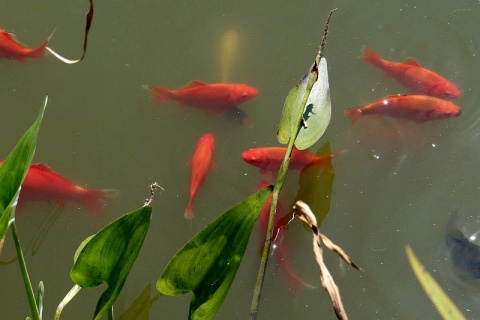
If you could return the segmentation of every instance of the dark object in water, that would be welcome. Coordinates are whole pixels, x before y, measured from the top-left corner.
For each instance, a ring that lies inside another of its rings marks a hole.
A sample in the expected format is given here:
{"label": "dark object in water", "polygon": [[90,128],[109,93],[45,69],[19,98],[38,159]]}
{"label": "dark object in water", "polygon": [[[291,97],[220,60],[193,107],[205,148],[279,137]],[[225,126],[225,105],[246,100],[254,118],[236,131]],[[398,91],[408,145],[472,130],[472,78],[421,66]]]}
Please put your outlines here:
{"label": "dark object in water", "polygon": [[446,235],[446,245],[450,252],[450,256],[453,263],[461,274],[473,279],[480,279],[480,245],[473,242],[479,242],[480,225],[477,226],[479,230],[468,237],[460,229],[458,225],[458,212],[455,212],[448,223]]}

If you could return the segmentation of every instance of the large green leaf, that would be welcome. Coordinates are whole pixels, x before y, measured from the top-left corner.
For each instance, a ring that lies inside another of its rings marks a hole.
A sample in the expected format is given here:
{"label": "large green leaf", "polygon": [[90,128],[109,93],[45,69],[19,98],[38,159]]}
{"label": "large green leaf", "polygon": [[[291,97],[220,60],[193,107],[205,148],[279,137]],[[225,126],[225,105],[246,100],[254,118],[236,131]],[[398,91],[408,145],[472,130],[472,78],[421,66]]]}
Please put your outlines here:
{"label": "large green leaf", "polygon": [[31,163],[35,150],[38,134],[48,100],[47,96],[36,120],[30,128],[25,133],[12,152],[8,155],[0,169],[0,239],[4,238],[10,224],[14,218],[14,210],[17,203],[20,187]]}
{"label": "large green leaf", "polygon": [[273,190],[270,185],[250,196],[227,211],[203,229],[181,248],[168,264],[157,282],[156,286],[160,293],[173,296],[181,295],[191,291],[193,295],[190,305],[189,319],[211,319],[219,308],[226,296],[241,262],[254,224],[261,210]]}
{"label": "large green leaf", "polygon": [[428,272],[418,259],[409,245],[406,246],[406,251],[408,259],[417,279],[427,295],[443,318],[449,320],[464,320],[466,318],[460,311],[434,279]]}
{"label": "large green leaf", "polygon": [[150,206],[145,206],[119,218],[108,225],[96,234],[86,239],[80,246],[76,253],[74,265],[70,273],[71,279],[79,286],[85,288],[97,286],[102,283],[106,283],[108,287],[98,301],[94,316],[94,319],[100,319],[105,312],[111,307],[117,298],[136,259],[144,240],[150,224],[152,210]]}

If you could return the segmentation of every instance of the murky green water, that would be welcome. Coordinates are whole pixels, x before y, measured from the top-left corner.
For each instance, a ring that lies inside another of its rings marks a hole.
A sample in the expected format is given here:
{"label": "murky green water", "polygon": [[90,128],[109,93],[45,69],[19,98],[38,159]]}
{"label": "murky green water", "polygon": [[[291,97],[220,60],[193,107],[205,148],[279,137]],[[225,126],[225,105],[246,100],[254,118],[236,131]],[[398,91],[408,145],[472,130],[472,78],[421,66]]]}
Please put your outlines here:
{"label": "murky green water", "polygon": [[[444,239],[449,213],[457,208],[473,216],[479,209],[478,148],[478,77],[480,73],[478,29],[479,2],[468,1],[380,1],[303,1],[270,3],[254,1],[163,2],[142,0],[128,3],[97,2],[87,57],[81,64],[66,66],[50,56],[23,64],[0,60],[1,132],[0,154],[3,159],[33,120],[47,92],[50,98],[34,161],[44,163],[82,186],[117,189],[122,193],[105,207],[104,216],[99,218],[73,206],[65,207],[34,257],[27,252],[27,261],[33,283],[44,280],[46,288],[45,318],[51,318],[58,303],[73,285],[69,277],[74,252],[81,241],[115,218],[142,205],[150,183],[157,181],[167,190],[155,198],[152,225],[141,252],[114,310],[119,316],[149,283],[153,286],[167,262],[189,238],[219,214],[254,191],[261,177],[256,169],[245,164],[239,155],[246,148],[277,145],[275,134],[285,96],[309,66],[316,53],[328,12],[336,7],[325,54],[328,59],[333,110],[331,125],[316,147],[328,141],[334,151],[346,151],[334,160],[335,176],[331,210],[322,230],[349,253],[366,272],[345,269],[333,255],[326,257],[342,293],[348,314],[357,319],[429,319],[439,317],[413,277],[403,249],[408,242],[469,319],[480,317],[478,286],[456,277],[445,254]],[[455,102],[463,109],[462,117],[423,124],[400,123],[386,118],[362,119],[353,128],[343,114],[344,108],[365,104],[388,94],[407,91],[393,80],[382,80],[380,71],[360,61],[360,46],[367,45],[388,59],[401,61],[410,56],[456,83],[464,94]],[[142,84],[157,84],[175,89],[195,79],[210,82],[221,82],[220,44],[223,34],[232,28],[238,32],[238,54],[229,76],[229,82],[247,83],[259,89],[258,96],[241,107],[251,121],[245,125],[170,103],[163,105],[153,104]],[[287,252],[294,272],[317,289],[303,289],[293,295],[283,272],[273,263],[265,284],[259,319],[297,319],[334,318],[329,300],[319,284],[318,270],[311,252],[311,237],[298,222],[287,231]],[[45,2],[19,1],[12,3],[0,2],[1,28],[16,34],[18,39],[32,47],[40,43],[56,28],[50,47],[72,58],[80,54],[87,1],[49,1]],[[255,232],[236,280],[217,318],[221,319],[245,319],[248,314],[258,263],[259,232]],[[200,136],[211,131],[216,139],[215,161],[218,167],[210,173],[194,204],[195,218],[189,226],[182,215],[188,200],[189,170],[187,163]],[[30,312],[16,263],[0,267],[0,311],[5,319],[22,319]],[[17,216],[20,235],[25,248],[52,207],[36,203]],[[162,297],[151,306],[151,319],[184,319],[188,313],[189,295],[181,298]],[[85,290],[64,310],[65,319],[89,319],[103,288]],[[296,193],[298,172],[291,172],[285,190],[284,201],[287,205]],[[10,235],[5,245],[2,260],[15,256]]]}

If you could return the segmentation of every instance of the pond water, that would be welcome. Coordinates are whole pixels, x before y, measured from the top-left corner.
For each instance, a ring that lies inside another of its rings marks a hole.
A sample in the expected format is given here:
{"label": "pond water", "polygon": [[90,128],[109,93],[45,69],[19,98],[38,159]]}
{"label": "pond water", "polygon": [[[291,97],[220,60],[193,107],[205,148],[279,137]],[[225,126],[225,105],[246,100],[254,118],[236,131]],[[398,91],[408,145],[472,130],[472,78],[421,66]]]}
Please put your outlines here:
{"label": "pond water", "polygon": [[[97,2],[87,55],[81,63],[67,66],[51,56],[22,63],[0,60],[2,110],[0,156],[4,158],[33,120],[46,94],[50,97],[34,161],[44,163],[83,187],[118,189],[120,194],[106,205],[100,218],[72,204],[63,209],[34,256],[27,251],[27,263],[34,286],[42,279],[46,287],[44,318],[52,318],[57,305],[73,285],[69,277],[75,251],[82,240],[114,219],[140,206],[149,194],[148,185],[156,181],[166,189],[154,199],[152,224],[136,263],[114,308],[117,316],[123,313],[147,285],[154,285],[168,261],[185,242],[218,215],[253,192],[262,178],[257,169],[244,163],[239,154],[248,148],[278,145],[275,134],[286,94],[309,67],[318,49],[327,15],[335,7],[325,54],[328,61],[333,115],[329,128],[313,150],[329,141],[333,151],[342,153],[332,161],[335,171],[330,213],[322,224],[322,231],[348,252],[364,273],[344,266],[335,255],[327,254],[327,262],[339,286],[350,318],[372,319],[428,319],[440,317],[418,284],[405,257],[405,245],[410,244],[417,255],[468,318],[480,318],[480,287],[472,280],[458,277],[445,250],[445,229],[452,211],[475,218],[480,209],[480,183],[476,170],[480,154],[479,144],[480,94],[477,87],[480,72],[478,26],[479,1],[321,1],[286,1],[271,3],[252,1],[177,1],[166,2],[140,0],[117,3]],[[419,124],[383,118],[363,118],[353,127],[343,114],[345,108],[365,104],[389,94],[409,92],[392,79],[383,79],[381,71],[361,61],[361,48],[365,44],[389,60],[402,61],[409,56],[459,85],[463,95],[454,102],[462,108],[461,117]],[[285,275],[272,258],[262,297],[258,319],[298,319],[335,318],[328,297],[319,284],[318,269],[311,250],[311,237],[296,220],[286,234],[287,255],[294,272],[314,287],[292,291]],[[15,34],[19,40],[31,47],[41,43],[56,29],[49,46],[72,59],[81,54],[87,1],[0,2],[1,28]],[[258,96],[241,106],[249,120],[244,124],[222,115],[210,115],[193,108],[183,108],[172,102],[154,104],[142,84],[154,84],[176,89],[195,79],[211,83],[224,81],[246,83],[258,89]],[[216,318],[221,319],[244,319],[248,316],[259,260],[260,231],[255,229],[236,279]],[[191,222],[183,219],[188,196],[190,170],[187,164],[201,135],[210,131],[216,139],[215,163],[194,203],[195,218]],[[1,318],[18,319],[30,314],[17,262],[0,266]],[[36,237],[53,206],[34,202],[16,216],[23,247]],[[150,319],[183,319],[187,316],[190,294],[179,298],[161,297],[153,303]],[[64,319],[90,319],[103,288],[84,290],[64,309]],[[238,35],[237,48],[227,75],[223,74],[221,51],[222,37],[232,30]],[[290,204],[297,191],[298,171],[291,171],[282,194],[283,203]],[[5,261],[15,256],[12,238],[8,234],[1,259]]]}

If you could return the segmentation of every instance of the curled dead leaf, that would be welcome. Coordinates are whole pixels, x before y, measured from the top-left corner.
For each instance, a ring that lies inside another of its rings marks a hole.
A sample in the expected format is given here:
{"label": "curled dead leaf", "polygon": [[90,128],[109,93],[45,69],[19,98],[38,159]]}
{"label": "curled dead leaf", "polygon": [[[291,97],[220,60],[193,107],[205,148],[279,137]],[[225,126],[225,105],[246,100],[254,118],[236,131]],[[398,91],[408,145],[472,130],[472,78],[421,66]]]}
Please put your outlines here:
{"label": "curled dead leaf", "polygon": [[361,270],[340,247],[336,245],[318,230],[316,217],[307,204],[300,200],[297,201],[293,207],[294,213],[312,229],[313,237],[313,248],[316,260],[320,270],[320,279],[323,287],[329,295],[333,305],[334,310],[338,318],[344,320],[348,319],[346,312],[343,305],[338,287],[335,283],[333,278],[324,262],[323,257],[322,241],[324,242],[327,248],[335,252],[347,263],[356,269]]}

